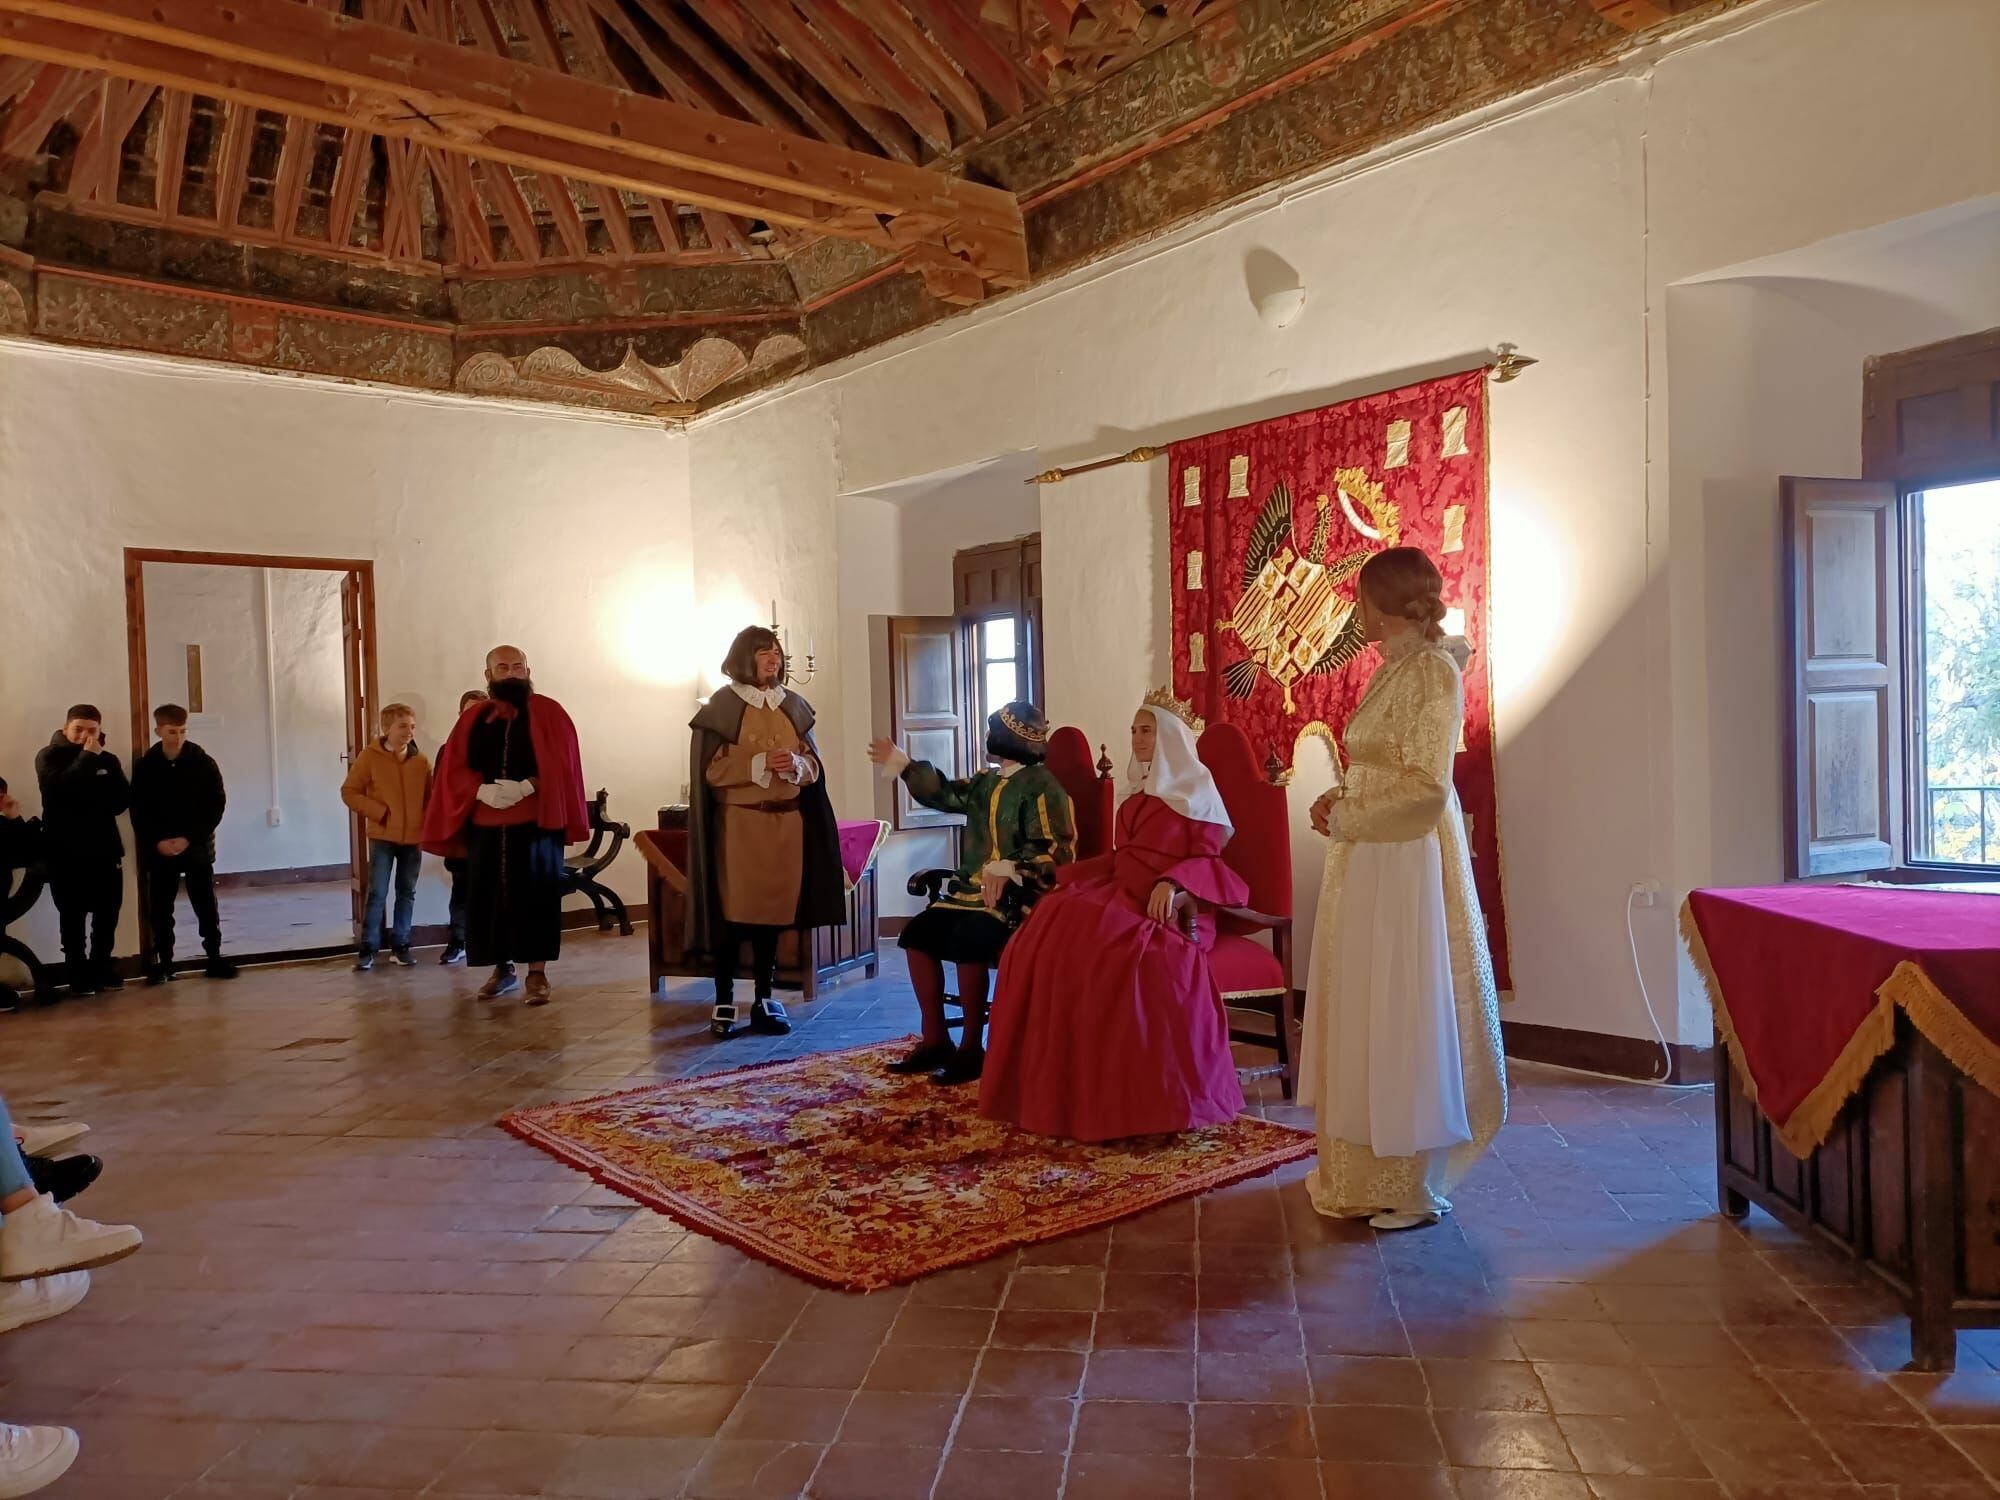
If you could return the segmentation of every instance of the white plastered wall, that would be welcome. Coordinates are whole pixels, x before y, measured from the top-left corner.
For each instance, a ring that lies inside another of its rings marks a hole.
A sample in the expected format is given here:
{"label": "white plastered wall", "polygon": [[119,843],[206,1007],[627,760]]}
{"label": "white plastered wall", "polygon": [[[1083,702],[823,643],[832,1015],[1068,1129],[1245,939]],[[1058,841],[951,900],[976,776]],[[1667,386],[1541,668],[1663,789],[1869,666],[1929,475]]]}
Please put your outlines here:
{"label": "white plastered wall", "polygon": [[[129,763],[122,548],[131,546],[374,559],[382,695],[416,706],[427,744],[448,727],[461,691],[480,682],[485,651],[502,640],[524,648],[540,686],[565,703],[581,729],[588,786],[611,788],[613,815],[644,828],[685,779],[686,721],[693,694],[692,555],[685,440],[657,426],[24,344],[0,343],[0,629],[9,715],[0,724],[0,768],[34,808],[32,760],[72,700],[100,700],[113,748]],[[612,882],[628,899],[644,897],[643,863],[631,851],[612,869]],[[55,952],[53,908],[44,900],[22,930],[46,957]],[[442,922],[446,888],[430,860],[417,919]],[[128,894],[121,953],[134,946],[137,920]]]}

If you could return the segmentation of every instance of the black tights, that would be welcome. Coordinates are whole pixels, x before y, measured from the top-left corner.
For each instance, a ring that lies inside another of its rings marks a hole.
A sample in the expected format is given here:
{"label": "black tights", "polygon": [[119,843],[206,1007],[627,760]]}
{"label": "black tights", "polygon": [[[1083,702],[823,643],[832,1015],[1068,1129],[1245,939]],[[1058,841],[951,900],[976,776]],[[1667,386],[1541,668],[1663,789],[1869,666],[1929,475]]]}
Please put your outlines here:
{"label": "black tights", "polygon": [[718,1004],[731,1001],[741,945],[747,940],[751,948],[753,992],[756,999],[769,1000],[775,983],[776,955],[782,927],[729,922],[725,924],[723,933],[714,950],[715,997]]}
{"label": "black tights", "polygon": [[[921,1008],[923,1045],[943,1045],[951,1042],[945,1016],[944,974],[942,961],[929,954],[913,950],[908,953],[909,973]],[[960,999],[965,1017],[958,1048],[965,1053],[983,1052],[983,1034],[987,1016],[988,964],[956,963]]]}

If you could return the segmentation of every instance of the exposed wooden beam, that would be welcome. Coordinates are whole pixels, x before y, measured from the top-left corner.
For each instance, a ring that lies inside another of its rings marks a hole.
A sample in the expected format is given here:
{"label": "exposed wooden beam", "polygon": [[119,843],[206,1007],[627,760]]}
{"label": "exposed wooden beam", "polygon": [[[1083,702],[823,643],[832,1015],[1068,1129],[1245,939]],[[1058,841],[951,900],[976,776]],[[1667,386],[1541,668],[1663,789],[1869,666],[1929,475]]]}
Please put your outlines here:
{"label": "exposed wooden beam", "polygon": [[[861,20],[837,0],[826,0],[811,7],[811,21],[858,73],[940,155],[951,150],[953,143],[949,123],[940,105],[901,64],[877,35],[876,22]],[[884,18],[893,5],[870,6],[870,15]],[[787,0],[767,0],[773,8],[784,6]]]}
{"label": "exposed wooden beam", "polygon": [[592,184],[592,191],[599,208],[600,218],[612,243],[615,254],[622,259],[630,259],[636,252],[636,244],[622,197],[616,188],[600,183]]}
{"label": "exposed wooden beam", "polygon": [[419,196],[420,152],[413,142],[397,137],[383,136],[387,166],[382,213],[383,255],[390,260],[413,262],[422,259],[422,225]]}
{"label": "exposed wooden beam", "polygon": [[846,8],[860,16],[893,50],[894,60],[906,72],[915,72],[931,93],[957,116],[964,127],[975,134],[985,130],[989,123],[980,94],[952,58],[918,25],[899,0],[839,0]]}
{"label": "exposed wooden beam", "polygon": [[124,142],[156,91],[153,85],[107,77],[103,85],[98,108],[91,112],[79,139],[72,162],[68,194],[74,201],[117,201],[117,186]]}
{"label": "exposed wooden beam", "polygon": [[6,57],[0,59],[0,104],[9,103],[28,88],[45,65],[33,58]]}
{"label": "exposed wooden beam", "polygon": [[95,75],[73,71],[64,66],[52,64],[43,68],[26,90],[9,115],[4,133],[0,133],[0,156],[25,157],[38,153],[49,132],[79,101],[98,87],[101,81]]}
{"label": "exposed wooden beam", "polygon": [[730,217],[711,210],[701,210],[701,216],[712,250],[743,255],[749,251],[750,246]]}
{"label": "exposed wooden beam", "polygon": [[568,183],[563,179],[542,173],[537,179],[541,194],[568,255],[572,260],[583,261],[591,259],[587,231],[571,195]]}
{"label": "exposed wooden beam", "polygon": [[254,139],[255,105],[229,98],[224,101],[224,127],[215,160],[215,220],[226,232],[239,222],[241,200],[247,185],[247,167]]}
{"label": "exposed wooden beam", "polygon": [[473,186],[467,157],[427,146],[423,152],[423,160],[432,178],[433,190],[441,211],[452,230],[453,250],[459,262],[470,268],[484,269],[497,264],[497,256],[483,207]]}
{"label": "exposed wooden beam", "polygon": [[648,198],[646,202],[649,217],[662,246],[662,254],[677,257],[685,252],[685,241],[680,229],[677,212],[672,204],[658,198]]}
{"label": "exposed wooden beam", "polygon": [[260,107],[343,125],[359,125],[448,153],[473,155],[726,212],[882,244],[881,216],[907,236],[952,247],[987,280],[1016,285],[1027,278],[1025,238],[1016,201],[1003,191],[505,60],[456,45],[289,3],[239,9],[183,0],[0,0],[0,51],[227,98],[240,110]]}
{"label": "exposed wooden beam", "polygon": [[290,241],[294,236],[307,173],[315,153],[319,122],[291,117],[286,122],[285,136],[281,148],[278,169],[272,187],[273,228],[281,242]]}
{"label": "exposed wooden beam", "polygon": [[[634,0],[637,6],[682,54],[692,61],[747,117],[776,129],[789,130],[792,124],[770,98],[746,79],[664,0]],[[802,113],[799,118],[809,124]]]}
{"label": "exposed wooden beam", "polygon": [[[798,87],[767,53],[770,41],[738,7],[735,0],[709,0],[703,11],[704,22],[729,42],[744,65],[812,130],[824,141],[852,146],[860,138],[835,118],[840,106],[829,96],[822,102],[811,97],[817,89],[810,81]],[[891,149],[893,158],[907,163],[915,160],[906,141]],[[651,13],[658,0],[639,0]]]}
{"label": "exposed wooden beam", "polygon": [[1028,103],[1023,86],[1024,71],[1017,62],[995,46],[979,25],[966,16],[953,0],[908,0],[948,53],[1009,117],[1023,113]]}
{"label": "exposed wooden beam", "polygon": [[186,92],[169,89],[164,92],[162,113],[158,124],[155,169],[155,208],[164,217],[178,217],[181,189],[184,178],[192,104],[192,97]]}
{"label": "exposed wooden beam", "polygon": [[539,228],[510,168],[474,159],[469,163],[478,198],[486,200],[498,212],[505,223],[521,260],[532,265],[542,260]]}
{"label": "exposed wooden beam", "polygon": [[361,128],[350,126],[344,129],[343,142],[328,203],[328,245],[343,250],[349,246],[360,195],[365,186],[372,157],[371,136]]}
{"label": "exposed wooden beam", "polygon": [[[744,0],[742,11],[828,92],[829,96],[876,141],[904,161],[914,162],[916,157],[909,123],[879,99],[871,89],[784,0]],[[725,9],[736,0],[717,0],[719,8]]]}
{"label": "exposed wooden beam", "polygon": [[601,20],[617,34],[663,91],[666,97],[679,103],[724,114],[719,97],[703,84],[685,74],[648,39],[617,0],[588,0],[588,4]]}

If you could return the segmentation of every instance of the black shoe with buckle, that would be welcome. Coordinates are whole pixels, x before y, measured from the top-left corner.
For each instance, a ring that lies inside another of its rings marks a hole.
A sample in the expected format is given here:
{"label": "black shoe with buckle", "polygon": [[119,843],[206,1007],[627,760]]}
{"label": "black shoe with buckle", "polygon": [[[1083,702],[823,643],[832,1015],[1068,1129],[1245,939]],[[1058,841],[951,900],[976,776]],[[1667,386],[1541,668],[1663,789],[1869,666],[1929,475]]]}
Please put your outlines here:
{"label": "black shoe with buckle", "polygon": [[921,1043],[902,1058],[887,1065],[886,1072],[902,1075],[920,1075],[933,1073],[945,1064],[955,1053],[955,1046],[949,1040],[931,1043]]}
{"label": "black shoe with buckle", "polygon": [[740,1013],[733,999],[717,999],[713,1006],[710,1024],[711,1034],[718,1039],[726,1039],[734,1034],[741,1019]]}
{"label": "black shoe with buckle", "polygon": [[782,1004],[773,998],[765,997],[754,1001],[750,1021],[750,1029],[754,1032],[772,1035],[785,1035],[791,1033],[792,1025]]}
{"label": "black shoe with buckle", "polygon": [[982,1074],[984,1057],[983,1049],[969,1052],[962,1048],[954,1048],[948,1060],[932,1074],[932,1081],[940,1085],[954,1086],[977,1081]]}

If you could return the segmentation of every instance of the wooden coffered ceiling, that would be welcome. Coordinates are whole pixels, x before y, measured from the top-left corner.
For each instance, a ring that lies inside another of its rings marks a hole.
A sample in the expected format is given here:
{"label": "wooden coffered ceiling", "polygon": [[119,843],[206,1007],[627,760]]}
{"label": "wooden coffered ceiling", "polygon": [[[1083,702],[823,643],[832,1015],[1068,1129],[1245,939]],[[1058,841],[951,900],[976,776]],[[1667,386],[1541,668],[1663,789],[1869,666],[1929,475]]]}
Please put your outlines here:
{"label": "wooden coffered ceiling", "polygon": [[1674,25],[1725,0],[161,0],[0,0],[0,331],[679,416],[1028,283],[1258,187],[1615,52],[1635,30]]}

